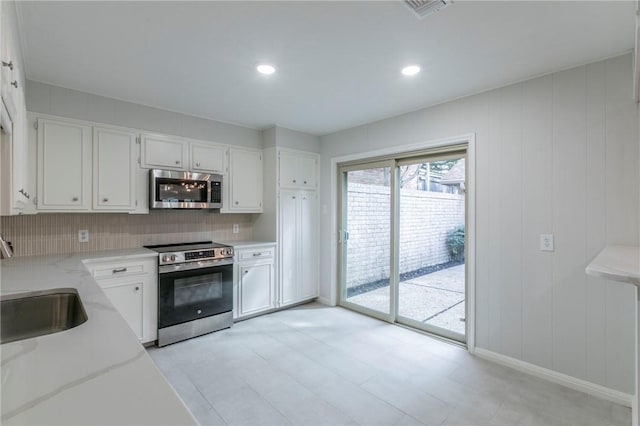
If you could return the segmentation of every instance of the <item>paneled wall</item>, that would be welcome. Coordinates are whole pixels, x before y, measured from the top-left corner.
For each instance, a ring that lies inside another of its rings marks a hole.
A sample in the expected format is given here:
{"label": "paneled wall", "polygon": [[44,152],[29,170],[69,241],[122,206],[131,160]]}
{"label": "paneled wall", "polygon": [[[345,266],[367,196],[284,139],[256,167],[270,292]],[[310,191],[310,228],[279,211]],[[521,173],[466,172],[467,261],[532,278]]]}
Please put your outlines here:
{"label": "paneled wall", "polygon": [[[253,217],[249,214],[221,214],[204,211],[161,211],[143,215],[115,214],[84,214],[52,213],[33,215],[0,217],[0,234],[13,243],[15,256],[43,255],[141,247],[146,245],[203,241],[230,241],[251,240],[253,230]],[[88,229],[90,236],[88,243],[79,243],[77,232],[81,229]],[[239,224],[239,234],[232,234],[232,224]]]}
{"label": "paneled wall", "polygon": [[[640,159],[638,133],[638,108],[632,97],[632,55],[622,56],[564,71],[400,116],[332,134],[322,138],[322,183],[321,202],[325,210],[331,199],[331,158],[389,147],[412,144],[474,132],[476,136],[476,346],[624,392],[633,393],[635,304],[633,287],[587,276],[584,272],[585,266],[607,243],[639,244],[639,213]],[[331,228],[331,214],[322,211],[321,270],[329,272],[336,229]],[[328,299],[335,298],[336,284],[333,273],[321,281],[321,297]],[[555,234],[555,252],[540,252],[539,234]]]}

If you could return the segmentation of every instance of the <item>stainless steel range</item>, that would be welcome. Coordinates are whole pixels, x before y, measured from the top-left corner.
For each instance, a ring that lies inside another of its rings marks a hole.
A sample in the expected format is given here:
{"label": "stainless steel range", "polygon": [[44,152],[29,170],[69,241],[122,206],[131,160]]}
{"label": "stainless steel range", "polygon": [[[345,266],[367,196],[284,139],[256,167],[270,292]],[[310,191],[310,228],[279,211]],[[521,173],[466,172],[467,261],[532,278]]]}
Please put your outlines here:
{"label": "stainless steel range", "polygon": [[229,246],[210,242],[193,243],[150,246],[146,247],[159,253],[158,282],[158,346],[163,346],[232,326],[233,320],[233,248]]}

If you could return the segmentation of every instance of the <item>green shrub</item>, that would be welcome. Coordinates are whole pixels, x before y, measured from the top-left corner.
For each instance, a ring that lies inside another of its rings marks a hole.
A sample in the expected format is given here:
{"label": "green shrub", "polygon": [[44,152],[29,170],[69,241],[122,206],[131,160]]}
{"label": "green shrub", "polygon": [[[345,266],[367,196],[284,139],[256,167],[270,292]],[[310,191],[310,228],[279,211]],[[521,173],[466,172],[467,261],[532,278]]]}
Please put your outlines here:
{"label": "green shrub", "polygon": [[464,261],[465,251],[465,225],[460,225],[447,232],[446,244],[452,261]]}

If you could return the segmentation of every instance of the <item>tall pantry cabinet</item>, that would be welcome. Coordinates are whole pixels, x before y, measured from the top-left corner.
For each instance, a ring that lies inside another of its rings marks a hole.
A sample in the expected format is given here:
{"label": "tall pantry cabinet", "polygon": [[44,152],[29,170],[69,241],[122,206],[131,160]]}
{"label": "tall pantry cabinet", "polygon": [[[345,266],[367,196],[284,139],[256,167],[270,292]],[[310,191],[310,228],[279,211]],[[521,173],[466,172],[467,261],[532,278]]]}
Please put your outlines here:
{"label": "tall pantry cabinet", "polygon": [[318,296],[319,267],[319,240],[318,193],[317,189],[319,158],[318,154],[275,147],[264,150],[265,169],[264,192],[265,208],[263,214],[256,221],[254,232],[258,238],[277,241],[278,252],[277,265],[277,307],[282,307],[309,300]]}

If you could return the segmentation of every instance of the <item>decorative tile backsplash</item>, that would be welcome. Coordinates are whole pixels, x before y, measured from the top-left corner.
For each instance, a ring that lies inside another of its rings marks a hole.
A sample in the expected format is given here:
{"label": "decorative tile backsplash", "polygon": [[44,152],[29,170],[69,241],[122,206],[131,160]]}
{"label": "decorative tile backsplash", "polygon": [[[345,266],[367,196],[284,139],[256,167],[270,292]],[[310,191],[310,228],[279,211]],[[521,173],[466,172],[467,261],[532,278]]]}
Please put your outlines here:
{"label": "decorative tile backsplash", "polygon": [[[253,214],[222,214],[205,211],[159,211],[141,215],[133,215],[116,213],[108,214],[53,213],[4,217],[0,217],[0,234],[13,244],[15,256],[43,255],[141,247],[145,245],[175,243],[209,240],[218,241],[235,241],[250,240],[253,235]],[[78,243],[78,232],[81,228],[89,231],[89,243]],[[240,232],[236,234],[232,233],[233,224],[238,224]]]}

